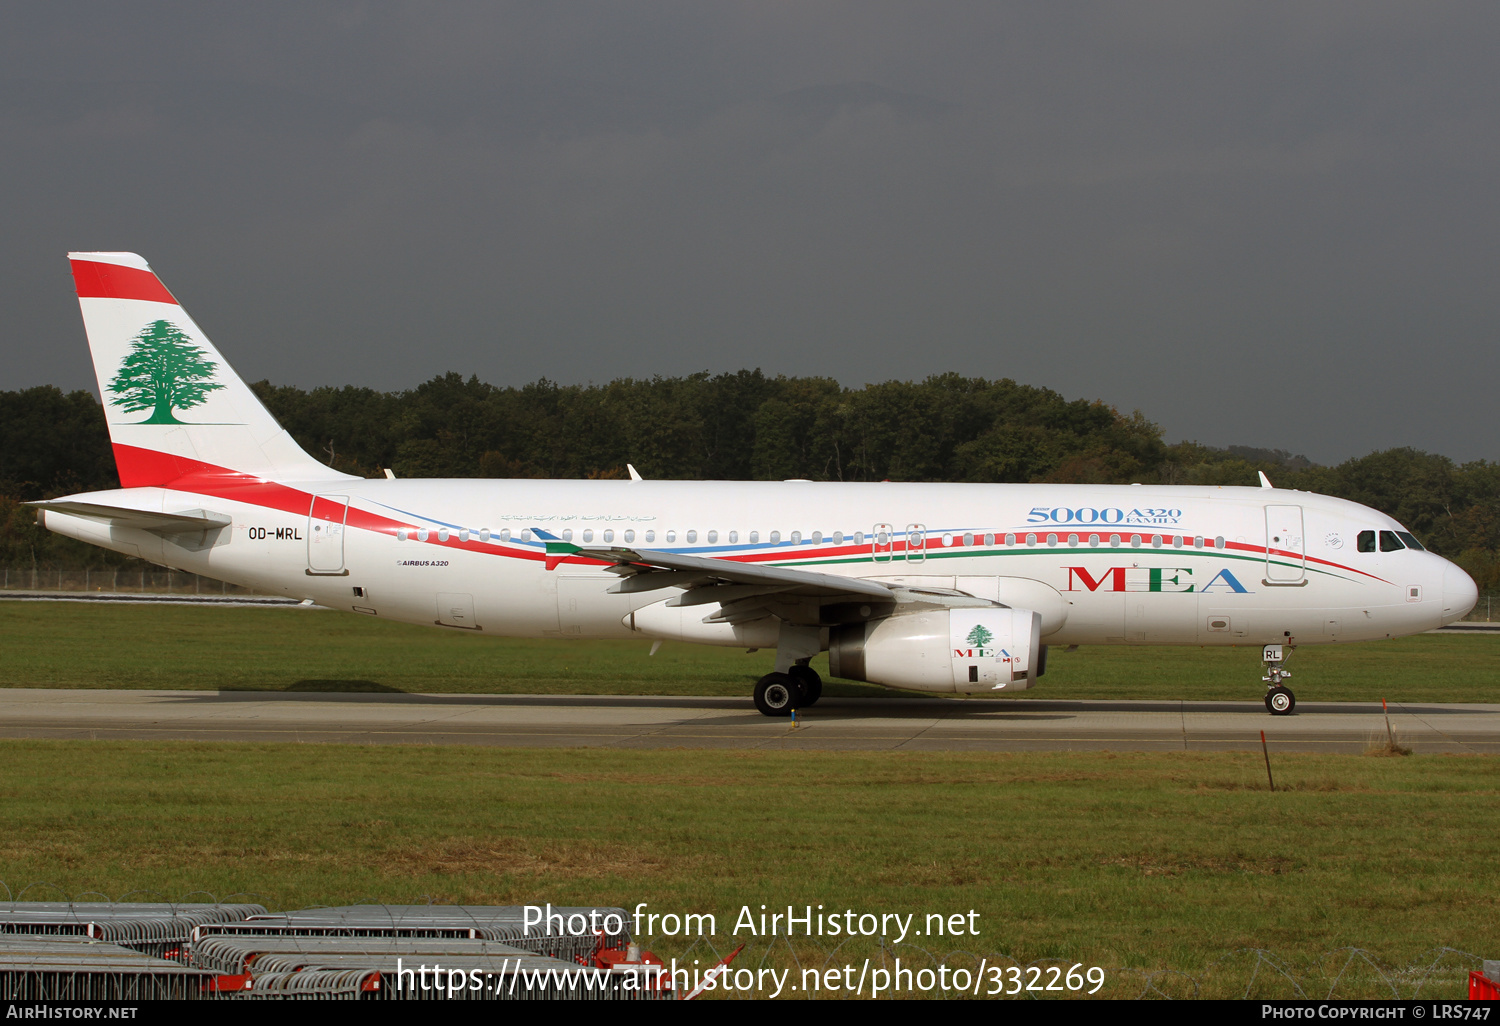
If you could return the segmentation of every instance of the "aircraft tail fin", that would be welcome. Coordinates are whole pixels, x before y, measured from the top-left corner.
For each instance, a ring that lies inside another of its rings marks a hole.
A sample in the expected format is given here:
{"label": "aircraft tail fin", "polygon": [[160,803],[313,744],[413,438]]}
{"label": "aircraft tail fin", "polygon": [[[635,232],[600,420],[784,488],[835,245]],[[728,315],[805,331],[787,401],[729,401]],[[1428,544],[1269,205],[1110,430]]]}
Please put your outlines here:
{"label": "aircraft tail fin", "polygon": [[229,365],[142,258],[134,253],[76,252],[69,256],[122,487],[177,486],[189,489],[191,477],[250,477],[268,480],[326,480],[350,477],[325,466],[300,448]]}

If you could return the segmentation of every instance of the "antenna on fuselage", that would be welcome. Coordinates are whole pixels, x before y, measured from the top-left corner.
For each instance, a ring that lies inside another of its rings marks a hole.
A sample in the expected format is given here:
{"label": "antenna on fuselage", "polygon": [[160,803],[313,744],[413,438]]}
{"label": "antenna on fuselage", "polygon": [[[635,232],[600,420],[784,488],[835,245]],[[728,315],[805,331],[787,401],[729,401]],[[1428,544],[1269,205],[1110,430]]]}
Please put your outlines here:
{"label": "antenna on fuselage", "polygon": [[643,478],[632,464],[627,463],[627,468],[631,481],[642,481]]}
{"label": "antenna on fuselage", "polygon": [[1263,489],[1272,489],[1274,487],[1263,471],[1258,471],[1260,486]]}

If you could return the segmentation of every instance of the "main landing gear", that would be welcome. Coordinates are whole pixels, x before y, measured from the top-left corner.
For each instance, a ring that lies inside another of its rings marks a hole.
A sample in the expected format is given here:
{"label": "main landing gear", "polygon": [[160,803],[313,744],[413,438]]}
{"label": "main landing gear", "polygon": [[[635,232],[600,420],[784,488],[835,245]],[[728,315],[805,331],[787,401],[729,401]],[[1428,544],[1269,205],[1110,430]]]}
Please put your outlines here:
{"label": "main landing gear", "polygon": [[1264,701],[1267,709],[1272,715],[1288,715],[1293,712],[1296,702],[1293,692],[1280,682],[1289,677],[1290,673],[1284,669],[1284,661],[1291,651],[1280,644],[1265,645],[1263,652],[1263,660],[1267,672],[1262,681],[1267,682],[1268,688]]}
{"label": "main landing gear", "polygon": [[805,663],[798,663],[789,668],[788,674],[796,680],[802,691],[802,707],[809,707],[815,704],[821,696],[822,684],[820,676]]}
{"label": "main landing gear", "polygon": [[804,663],[795,663],[784,673],[773,672],[762,677],[757,683],[754,693],[754,699],[757,709],[763,714],[769,716],[787,716],[795,709],[806,708],[816,703],[821,694],[822,682],[818,674]]}
{"label": "main landing gear", "polygon": [[821,695],[822,683],[819,676],[808,664],[825,646],[823,630],[817,625],[794,624],[783,620],[779,625],[775,671],[761,678],[755,687],[754,700],[758,711],[767,716],[788,716],[796,709],[806,708],[814,704]]}

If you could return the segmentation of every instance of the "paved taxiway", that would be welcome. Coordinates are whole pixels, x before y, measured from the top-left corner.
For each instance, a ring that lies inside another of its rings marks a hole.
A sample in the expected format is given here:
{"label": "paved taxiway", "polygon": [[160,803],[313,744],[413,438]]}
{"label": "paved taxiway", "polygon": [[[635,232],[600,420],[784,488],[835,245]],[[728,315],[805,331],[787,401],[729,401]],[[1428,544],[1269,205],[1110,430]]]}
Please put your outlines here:
{"label": "paved taxiway", "polygon": [[[1259,702],[1000,700],[949,700],[899,697],[849,699],[827,698],[799,715],[799,725],[758,715],[747,698],[444,695],[0,689],[0,738],[221,740],[225,741],[458,744],[521,747],[720,748],[815,750],[993,751],[1062,750],[1214,751],[1258,748],[1263,729],[1272,748],[1283,751],[1361,751],[1386,734],[1379,704],[1303,702],[1293,717],[1270,717]],[[1500,753],[1500,705],[1392,704],[1389,720],[1399,742],[1419,752]]]}

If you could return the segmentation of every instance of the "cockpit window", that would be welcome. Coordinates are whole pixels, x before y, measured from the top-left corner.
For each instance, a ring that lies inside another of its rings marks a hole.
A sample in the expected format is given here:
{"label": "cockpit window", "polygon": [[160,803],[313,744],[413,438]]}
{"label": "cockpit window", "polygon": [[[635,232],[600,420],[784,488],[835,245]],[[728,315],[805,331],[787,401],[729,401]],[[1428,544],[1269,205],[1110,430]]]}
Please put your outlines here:
{"label": "cockpit window", "polygon": [[1391,531],[1380,531],[1380,548],[1382,552],[1397,551],[1403,549],[1404,546],[1399,538],[1397,538],[1396,533]]}
{"label": "cockpit window", "polygon": [[1407,548],[1419,551],[1425,551],[1425,547],[1409,532],[1400,531],[1395,533],[1404,543]]}
{"label": "cockpit window", "polygon": [[1357,551],[1363,553],[1376,551],[1376,539],[1375,532],[1371,530],[1360,531],[1357,538]]}

